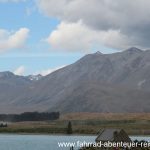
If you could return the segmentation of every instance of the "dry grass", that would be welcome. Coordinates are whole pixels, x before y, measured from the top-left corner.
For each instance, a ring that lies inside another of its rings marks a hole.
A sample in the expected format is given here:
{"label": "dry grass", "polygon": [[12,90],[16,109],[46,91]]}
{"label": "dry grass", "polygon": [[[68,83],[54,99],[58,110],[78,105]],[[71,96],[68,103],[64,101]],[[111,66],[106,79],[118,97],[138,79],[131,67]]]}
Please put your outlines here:
{"label": "dry grass", "polygon": [[60,120],[150,120],[150,113],[124,113],[126,114],[121,113],[117,114],[119,113],[72,113],[70,114],[65,114],[61,116]]}
{"label": "dry grass", "polygon": [[64,133],[65,135],[68,122],[68,121],[72,121],[73,130],[75,134],[96,134],[100,129],[107,128],[121,128],[126,130],[128,134],[133,135],[150,135],[150,112],[148,115],[147,113],[141,114],[115,114],[109,113],[105,114],[99,113],[74,113],[72,114],[66,114],[61,116],[59,120],[55,121],[41,122],[24,122],[12,123],[8,124],[8,128],[4,129],[2,128],[1,127],[0,132],[13,133],[13,132],[18,133],[46,133]]}

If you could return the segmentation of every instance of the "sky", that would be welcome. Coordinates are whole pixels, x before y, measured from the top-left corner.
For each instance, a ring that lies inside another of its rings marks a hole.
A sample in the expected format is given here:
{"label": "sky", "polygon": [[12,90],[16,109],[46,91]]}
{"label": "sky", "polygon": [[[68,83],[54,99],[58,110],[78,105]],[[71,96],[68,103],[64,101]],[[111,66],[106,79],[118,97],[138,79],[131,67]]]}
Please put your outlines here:
{"label": "sky", "polygon": [[10,71],[20,75],[39,74],[46,75],[51,72],[74,62],[88,53],[93,53],[100,50],[103,53],[111,53],[124,50],[130,47],[137,47],[143,49],[149,49],[150,45],[149,39],[150,39],[150,0],[125,0],[127,1],[113,0],[0,0],[0,71]]}

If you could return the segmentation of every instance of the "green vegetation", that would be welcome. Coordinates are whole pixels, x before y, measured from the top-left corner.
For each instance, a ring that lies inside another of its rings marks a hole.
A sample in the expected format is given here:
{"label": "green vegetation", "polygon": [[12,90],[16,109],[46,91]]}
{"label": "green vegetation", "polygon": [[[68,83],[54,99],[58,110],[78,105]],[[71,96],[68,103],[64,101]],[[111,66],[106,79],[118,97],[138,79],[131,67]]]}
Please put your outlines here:
{"label": "green vegetation", "polygon": [[30,121],[40,121],[51,120],[55,120],[59,119],[59,112],[24,112],[26,113],[18,114],[0,114],[0,121],[11,122],[15,122]]}
{"label": "green vegetation", "polygon": [[72,129],[72,125],[70,121],[69,121],[67,129],[67,134],[72,134],[73,133]]}

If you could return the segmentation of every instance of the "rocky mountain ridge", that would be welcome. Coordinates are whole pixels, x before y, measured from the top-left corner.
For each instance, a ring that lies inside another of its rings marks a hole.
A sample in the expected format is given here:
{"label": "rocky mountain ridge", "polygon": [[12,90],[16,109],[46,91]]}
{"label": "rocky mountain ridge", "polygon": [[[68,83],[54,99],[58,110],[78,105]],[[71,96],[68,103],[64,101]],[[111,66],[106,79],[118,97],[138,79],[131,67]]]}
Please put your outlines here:
{"label": "rocky mountain ridge", "polygon": [[35,110],[40,111],[60,111],[61,113],[80,112],[110,112],[114,113],[137,112],[150,112],[150,67],[150,51],[143,51],[137,48],[133,47],[124,51],[116,53],[110,54],[104,54],[97,52],[93,54],[89,54],[85,56],[76,62],[58,70],[46,76],[41,78],[35,82],[25,77],[20,77],[16,76],[16,78],[10,73],[12,75],[6,75],[6,80],[2,79],[0,72],[0,108],[1,112],[18,112]]}

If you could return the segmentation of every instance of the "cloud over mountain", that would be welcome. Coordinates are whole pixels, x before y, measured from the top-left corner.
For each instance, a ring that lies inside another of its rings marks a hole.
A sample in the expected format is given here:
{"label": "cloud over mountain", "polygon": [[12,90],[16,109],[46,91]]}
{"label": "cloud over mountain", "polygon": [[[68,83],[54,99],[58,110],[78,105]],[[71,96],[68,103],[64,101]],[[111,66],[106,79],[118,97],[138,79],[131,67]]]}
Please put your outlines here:
{"label": "cloud over mountain", "polygon": [[62,22],[58,25],[56,30],[53,31],[47,39],[48,43],[56,49],[60,50],[69,51],[69,50],[74,51],[82,51],[86,52],[90,51],[93,47],[95,45],[100,45],[98,44],[104,45],[108,47],[118,48],[118,43],[120,44],[119,48],[123,48],[127,45],[130,45],[130,43],[127,36],[121,34],[120,31],[116,30],[110,30],[106,31],[100,30],[92,30],[86,25],[81,21],[74,23]]}
{"label": "cloud over mountain", "polygon": [[[124,1],[116,0],[115,2],[112,0],[55,0],[38,0],[37,3],[39,10],[49,17],[57,17],[61,21],[60,26],[66,21],[69,26],[76,23],[76,28],[78,28],[78,22],[82,20],[82,25],[87,27],[90,32],[97,32],[99,39],[99,43],[103,45],[108,47],[121,49],[122,48],[126,48],[132,46],[136,46],[144,48],[150,47],[149,39],[150,37],[150,19],[149,21],[150,11],[149,7],[150,5],[150,1],[146,0],[137,0],[133,1],[129,0]],[[109,37],[110,31],[118,35],[116,36],[112,36],[104,42],[103,34],[100,33],[105,33],[106,37]],[[61,34],[62,30],[58,27],[56,30],[57,34]],[[75,33],[69,33],[71,38],[67,40],[73,40],[72,37]],[[111,40],[119,41],[114,44],[110,44]],[[84,34],[84,32],[78,30],[76,34]],[[82,42],[85,40],[86,36],[81,38]],[[68,32],[60,39],[63,39],[65,37]],[[83,47],[87,44],[86,43],[82,43]],[[53,36],[55,31],[50,35]],[[76,40],[76,35],[73,39]],[[66,41],[65,42],[60,44],[64,45]],[[77,41],[75,45],[78,45]],[[70,46],[66,48],[70,49]],[[59,40],[55,42],[59,42]],[[72,46],[74,46],[74,42],[73,44]],[[90,35],[95,36],[96,35]],[[52,45],[53,47],[53,42]]]}
{"label": "cloud over mountain", "polygon": [[35,75],[39,74],[43,76],[45,76],[53,72],[66,66],[67,65],[63,65],[58,67],[52,68],[51,68],[44,70],[38,71],[34,73]]}
{"label": "cloud over mountain", "polygon": [[23,66],[21,66],[17,68],[14,72],[15,75],[24,75],[25,71],[25,67]]}

